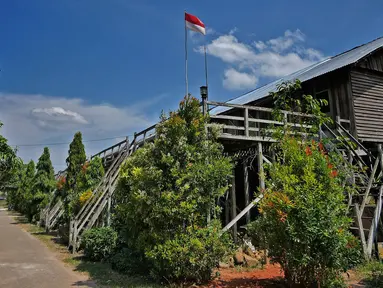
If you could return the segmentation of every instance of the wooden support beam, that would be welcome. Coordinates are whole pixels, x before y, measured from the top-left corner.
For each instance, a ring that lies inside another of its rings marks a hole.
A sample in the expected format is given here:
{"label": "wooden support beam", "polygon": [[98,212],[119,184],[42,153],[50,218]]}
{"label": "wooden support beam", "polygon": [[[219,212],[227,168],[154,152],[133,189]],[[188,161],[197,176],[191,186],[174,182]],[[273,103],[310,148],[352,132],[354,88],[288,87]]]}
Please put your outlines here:
{"label": "wooden support beam", "polygon": [[271,160],[270,162],[263,154],[262,157],[263,161],[267,163],[267,164],[271,164]]}
{"label": "wooden support beam", "polygon": [[[237,215],[236,206],[236,195],[235,172],[235,167],[233,170],[232,184],[231,191],[231,216],[233,222],[234,218],[235,220]],[[233,226],[233,236],[235,243],[237,239],[237,226],[236,221],[235,222],[232,226]]]}
{"label": "wooden support beam", "polygon": [[264,188],[265,189],[264,175],[263,164],[263,158],[262,147],[262,143],[260,142],[258,142],[258,165],[259,183],[259,187],[261,192]]}
{"label": "wooden support beam", "polygon": [[372,249],[374,240],[377,232],[379,220],[381,215],[382,205],[382,200],[383,186],[381,186],[380,189],[379,196],[375,210],[374,214],[374,218],[372,222],[372,224],[370,228],[369,233],[367,245],[367,254],[370,258],[372,255]]}
{"label": "wooden support beam", "polygon": [[357,203],[355,203],[354,209],[357,220],[356,223],[358,228],[359,234],[360,240],[361,238],[363,252],[366,259],[367,261],[369,257],[367,254],[367,247],[365,235],[363,227],[362,216],[361,212],[359,208],[359,204]]}
{"label": "wooden support beam", "polygon": [[227,225],[230,221],[230,203],[229,196],[230,192],[229,189],[226,193],[225,202],[225,225]]}
{"label": "wooden support beam", "polygon": [[246,107],[244,110],[244,120],[245,136],[248,137],[249,137],[249,119],[248,110]]}
{"label": "wooden support beam", "polygon": [[[247,207],[250,203],[249,183],[248,170],[247,162],[245,159],[243,163],[244,188],[244,192],[245,206]],[[250,223],[250,212],[249,210],[246,214],[246,224]]]}
{"label": "wooden support beam", "polygon": [[73,238],[72,245],[72,254],[75,254],[77,251],[78,233],[77,224],[77,220],[75,219],[73,219],[73,236],[72,240]]}
{"label": "wooden support beam", "polygon": [[253,201],[243,210],[233,219],[222,229],[221,233],[223,233],[227,231],[232,227],[237,225],[236,223],[251,209],[263,198],[263,194],[261,194]]}
{"label": "wooden support beam", "polygon": [[111,225],[111,198],[112,200],[111,195],[111,186],[109,182],[108,188],[109,192],[108,191],[107,208],[107,226],[110,227]]}
{"label": "wooden support beam", "polygon": [[380,155],[376,158],[373,169],[370,176],[363,199],[360,209],[361,213],[363,214],[364,209],[367,202],[370,200],[369,193],[371,189],[373,183],[375,179],[375,175],[380,161]]}

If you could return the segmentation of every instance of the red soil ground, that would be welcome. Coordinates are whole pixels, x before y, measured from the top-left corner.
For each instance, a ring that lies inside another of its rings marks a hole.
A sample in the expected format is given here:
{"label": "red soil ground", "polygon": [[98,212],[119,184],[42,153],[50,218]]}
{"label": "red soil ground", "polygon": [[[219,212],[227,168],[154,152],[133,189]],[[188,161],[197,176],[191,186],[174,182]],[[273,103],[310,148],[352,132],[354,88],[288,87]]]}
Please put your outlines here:
{"label": "red soil ground", "polygon": [[[277,288],[283,288],[287,287],[283,285],[283,273],[278,265],[267,265],[262,269],[254,269],[248,270],[244,268],[240,270],[236,268],[221,269],[217,270],[221,275],[216,279],[206,286],[198,286],[201,288],[268,288],[276,287]],[[349,286],[348,287],[357,288],[355,287],[361,288],[366,286],[359,284],[359,280],[355,273],[349,270],[349,276],[345,278],[346,282]]]}
{"label": "red soil ground", "polygon": [[220,274],[219,278],[211,282],[208,287],[211,288],[213,287],[216,288],[220,287],[225,288],[235,288],[233,287],[242,288],[260,288],[283,287],[280,282],[283,274],[280,270],[279,266],[273,265],[266,265],[263,269],[245,270],[239,270],[235,268],[225,269],[219,269],[218,271]]}

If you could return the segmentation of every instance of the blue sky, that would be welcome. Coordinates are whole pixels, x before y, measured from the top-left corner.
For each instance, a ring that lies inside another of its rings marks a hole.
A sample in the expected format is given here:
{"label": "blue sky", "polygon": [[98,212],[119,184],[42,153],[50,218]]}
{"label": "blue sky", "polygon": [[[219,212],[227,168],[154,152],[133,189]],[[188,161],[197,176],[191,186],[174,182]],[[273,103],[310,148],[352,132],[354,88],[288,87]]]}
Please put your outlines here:
{"label": "blue sky", "polygon": [[[15,0],[0,3],[0,121],[5,123],[2,133],[9,138],[10,144],[25,144],[70,142],[75,131],[82,131],[86,140],[128,135],[155,122],[162,110],[174,109],[184,94],[184,30],[183,13],[184,9],[200,18],[208,28],[208,35],[204,37],[189,33],[189,84],[191,93],[198,96],[199,86],[204,85],[203,56],[199,51],[205,43],[208,50],[210,100],[227,100],[317,61],[327,56],[331,56],[372,40],[383,35],[383,2],[375,0],[367,1],[342,0],[332,1],[288,1],[284,0],[266,1],[183,1],[73,0]],[[53,161],[57,170],[63,168],[68,145],[51,146]],[[25,160],[38,158],[43,146],[20,146],[19,153]],[[120,139],[86,143],[88,155],[96,152]]]}

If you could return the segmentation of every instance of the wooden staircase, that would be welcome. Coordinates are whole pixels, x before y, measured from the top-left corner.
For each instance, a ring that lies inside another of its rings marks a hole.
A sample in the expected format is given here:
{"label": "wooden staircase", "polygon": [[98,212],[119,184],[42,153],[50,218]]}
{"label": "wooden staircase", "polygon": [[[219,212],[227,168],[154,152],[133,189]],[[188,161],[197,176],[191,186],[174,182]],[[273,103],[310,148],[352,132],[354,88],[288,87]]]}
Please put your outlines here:
{"label": "wooden staircase", "polygon": [[64,208],[63,204],[61,200],[58,200],[55,205],[48,210],[46,214],[45,212],[45,228],[47,232],[54,228],[58,221],[64,213]]}
{"label": "wooden staircase", "polygon": [[74,252],[78,249],[83,233],[87,230],[97,225],[98,226],[110,225],[111,219],[112,197],[117,185],[120,168],[123,162],[139,148],[147,142],[152,141],[155,137],[154,132],[148,135],[149,131],[154,130],[155,126],[152,126],[135,135],[133,140],[130,144],[127,138],[125,145],[120,145],[120,148],[118,152],[114,152],[114,159],[112,163],[91,196],[78,213],[70,223],[69,246],[72,247],[72,251]]}
{"label": "wooden staircase", "polygon": [[330,150],[336,149],[343,157],[346,161],[350,163],[355,170],[350,176],[346,185],[355,185],[357,192],[352,195],[348,194],[349,215],[353,218],[353,223],[351,229],[360,239],[362,246],[364,255],[366,259],[371,259],[373,250],[373,245],[377,242],[378,226],[381,221],[383,183],[379,182],[383,171],[383,152],[380,144],[377,145],[376,151],[371,149],[366,148],[356,139],[337,121],[335,130],[324,125],[320,133],[323,138],[331,138],[326,148]]}

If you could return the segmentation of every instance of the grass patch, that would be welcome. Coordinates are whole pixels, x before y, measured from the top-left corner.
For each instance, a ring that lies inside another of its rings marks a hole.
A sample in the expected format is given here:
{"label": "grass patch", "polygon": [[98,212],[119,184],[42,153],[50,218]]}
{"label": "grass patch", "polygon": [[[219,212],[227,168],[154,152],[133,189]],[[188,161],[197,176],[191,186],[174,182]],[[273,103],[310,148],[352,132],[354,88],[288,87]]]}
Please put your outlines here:
{"label": "grass patch", "polygon": [[356,271],[358,275],[362,280],[361,282],[368,288],[383,288],[383,263],[381,262],[376,261],[372,261],[359,266],[356,270]]}
{"label": "grass patch", "polygon": [[30,233],[44,243],[49,249],[57,254],[59,259],[75,271],[89,275],[90,279],[96,281],[96,287],[109,288],[121,288],[125,287],[140,288],[151,288],[164,287],[140,277],[133,277],[121,274],[113,270],[108,263],[86,261],[81,254],[71,254],[68,250],[66,246],[61,243],[55,232],[46,233],[44,228],[28,223],[26,217],[14,212],[9,212],[15,221],[13,224],[19,225],[24,230]]}
{"label": "grass patch", "polygon": [[89,276],[94,280],[102,287],[109,287],[118,288],[122,287],[147,288],[151,288],[164,287],[157,284],[149,281],[143,277],[132,277],[127,275],[121,274],[113,270],[109,264],[104,262],[94,262],[86,261],[81,255],[76,257],[69,257],[64,260],[64,262],[69,264],[74,267],[76,271],[89,273]]}
{"label": "grass patch", "polygon": [[0,208],[6,208],[7,206],[6,200],[0,200]]}

